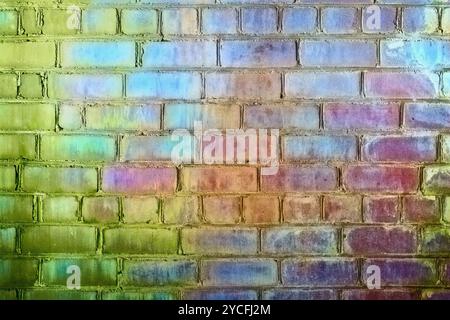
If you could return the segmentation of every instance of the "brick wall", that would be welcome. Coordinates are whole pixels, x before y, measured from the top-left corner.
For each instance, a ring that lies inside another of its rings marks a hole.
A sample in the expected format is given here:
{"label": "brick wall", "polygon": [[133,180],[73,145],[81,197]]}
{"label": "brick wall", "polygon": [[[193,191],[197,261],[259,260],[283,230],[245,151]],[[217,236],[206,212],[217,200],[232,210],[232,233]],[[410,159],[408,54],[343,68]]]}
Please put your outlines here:
{"label": "brick wall", "polygon": [[[450,173],[450,5],[447,0],[379,0],[374,8],[372,0],[84,0],[36,1],[0,0],[0,299],[182,299],[364,299],[373,298],[392,299],[449,298],[450,268]],[[279,167],[275,174],[263,174],[263,163],[219,163],[174,163],[172,133],[180,128],[192,134],[196,120],[219,135],[227,130],[280,129],[276,142]],[[380,267],[382,288],[369,290],[366,284],[370,265]],[[81,271],[81,290],[69,290],[66,282],[74,265]]]}

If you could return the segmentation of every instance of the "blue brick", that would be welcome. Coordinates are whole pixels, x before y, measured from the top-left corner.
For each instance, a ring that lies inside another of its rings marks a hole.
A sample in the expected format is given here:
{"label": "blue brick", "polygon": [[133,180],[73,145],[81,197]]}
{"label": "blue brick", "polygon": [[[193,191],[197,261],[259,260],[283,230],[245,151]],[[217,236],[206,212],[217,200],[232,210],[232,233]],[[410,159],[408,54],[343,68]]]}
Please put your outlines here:
{"label": "blue brick", "polygon": [[247,9],[243,9],[242,16],[242,27],[244,33],[255,34],[269,34],[277,32],[277,12],[275,8],[251,8]]}
{"label": "blue brick", "polygon": [[199,99],[201,95],[201,79],[200,74],[196,73],[178,72],[169,72],[165,73],[153,72],[142,72],[127,75],[127,81],[126,85],[127,91],[127,96],[130,98],[145,98],[168,99]]}
{"label": "blue brick", "polygon": [[226,289],[216,290],[210,289],[212,290],[196,289],[198,290],[189,290],[185,291],[183,295],[183,299],[188,300],[257,300],[257,292],[253,290]]}
{"label": "blue brick", "polygon": [[355,137],[341,136],[288,136],[283,139],[284,156],[286,160],[297,161],[311,160],[316,161],[316,160],[325,161],[333,160],[338,161],[348,161],[355,160],[357,151],[357,142]]}
{"label": "blue brick", "polygon": [[291,67],[297,65],[296,56],[296,47],[294,41],[278,41],[272,40],[270,41],[223,41],[221,48],[221,61],[223,67]]}
{"label": "blue brick", "polygon": [[439,23],[438,18],[438,13],[436,8],[420,7],[410,7],[404,9],[403,14],[403,29],[405,32],[418,33],[432,33],[436,31]]}
{"label": "blue brick", "polygon": [[357,10],[352,8],[325,8],[322,12],[322,26],[323,30],[327,33],[343,34],[348,33],[354,33],[358,30],[358,25]]}
{"label": "blue brick", "polygon": [[267,300],[338,300],[337,292],[332,290],[326,289],[311,290],[301,289],[272,289],[263,292],[262,300]]}
{"label": "blue brick", "polygon": [[450,97],[450,72],[445,72],[443,76],[443,85],[444,95],[448,97]]}
{"label": "blue brick", "polygon": [[374,12],[367,9],[371,7],[363,8],[362,21],[362,28],[365,33],[390,33],[395,31],[397,27],[397,12],[396,8],[388,7],[378,7],[380,11],[380,24],[378,29],[378,26],[373,26],[373,18]]}
{"label": "blue brick", "polygon": [[358,41],[345,41],[304,41],[300,46],[300,60],[302,65],[307,66],[333,66],[344,67],[375,66],[377,61],[376,52],[376,46],[374,42]]}
{"label": "blue brick", "polygon": [[237,11],[234,9],[205,9],[202,13],[202,29],[203,33],[208,34],[235,34],[237,31]]}
{"label": "blue brick", "polygon": [[61,63],[63,67],[135,67],[135,42],[64,42],[61,46],[61,53],[62,61]]}
{"label": "blue brick", "polygon": [[382,40],[380,45],[381,59],[381,66],[398,67],[422,67],[430,69],[440,67],[446,67],[450,66],[450,42],[437,40]]}
{"label": "blue brick", "polygon": [[309,98],[325,98],[348,97],[355,97],[359,96],[360,86],[360,72],[343,72],[339,73],[335,72],[305,72],[299,73],[293,72],[286,74],[286,94],[288,97]]}
{"label": "blue brick", "polygon": [[18,15],[16,11],[10,10],[4,10],[0,11],[0,34],[12,35],[16,35],[17,33],[17,25]]}
{"label": "blue brick", "polygon": [[412,128],[440,129],[450,128],[450,104],[441,104],[433,103],[435,104],[421,103],[406,103],[405,106],[405,123],[407,127]]}
{"label": "blue brick", "polygon": [[130,9],[124,9],[121,14],[122,22],[121,24],[123,33],[130,35],[141,34],[156,34],[158,27],[158,19],[157,12],[154,10]]}
{"label": "blue brick", "polygon": [[212,67],[216,65],[216,42],[210,41],[175,41],[173,42],[150,42],[144,46],[143,65],[145,67]]}
{"label": "blue brick", "polygon": [[287,34],[306,33],[310,33],[315,31],[317,27],[317,11],[313,8],[287,8],[283,10],[283,32]]}

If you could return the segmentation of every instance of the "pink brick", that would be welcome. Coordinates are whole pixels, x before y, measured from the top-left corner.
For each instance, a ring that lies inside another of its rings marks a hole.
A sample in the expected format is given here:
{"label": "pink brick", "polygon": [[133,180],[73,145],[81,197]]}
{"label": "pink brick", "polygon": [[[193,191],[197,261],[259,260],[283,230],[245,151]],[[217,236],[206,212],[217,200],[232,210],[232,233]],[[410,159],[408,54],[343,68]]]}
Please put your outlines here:
{"label": "pink brick", "polygon": [[265,195],[261,196],[252,196],[244,198],[243,203],[243,207],[244,221],[251,224],[256,223],[278,223],[280,219],[279,208],[279,202],[278,198],[272,196]]}
{"label": "pink brick", "polygon": [[238,197],[224,197],[213,196],[209,197],[203,197],[203,209],[205,214],[205,218],[207,222],[215,224],[234,224],[240,222],[241,199]]}
{"label": "pink brick", "polygon": [[399,166],[394,167],[392,166],[357,165],[354,166],[350,166],[345,169],[343,175],[343,182],[346,189],[350,191],[367,192],[382,192],[405,193],[417,191],[419,184],[418,168]]}
{"label": "pink brick", "polygon": [[274,175],[263,175],[261,178],[261,188],[263,192],[293,192],[306,191],[310,192],[317,191],[329,191],[337,189],[337,172],[335,168],[320,166],[305,166],[301,167],[289,166],[284,166],[279,168],[278,173]]}
{"label": "pink brick", "polygon": [[110,193],[145,194],[152,193],[170,193],[175,191],[177,182],[177,173],[176,169],[167,167],[165,168],[148,168],[126,167],[106,167],[103,172],[103,191]]}
{"label": "pink brick", "polygon": [[323,205],[324,219],[331,222],[361,222],[361,200],[360,196],[325,196]]}
{"label": "pink brick", "polygon": [[380,196],[378,197],[365,197],[363,201],[363,211],[364,221],[370,223],[392,223],[398,221],[399,217],[399,198],[395,196]]}
{"label": "pink brick", "polygon": [[297,197],[293,196],[289,196],[284,199],[283,206],[283,216],[284,222],[291,223],[311,223],[318,222],[320,219],[321,205],[318,197],[309,196]]}
{"label": "pink brick", "polygon": [[399,104],[392,103],[390,104],[378,104],[336,103],[329,103],[324,105],[324,127],[327,129],[353,129],[357,130],[362,129],[385,130],[394,129],[399,127],[400,115],[400,111]]}
{"label": "pink brick", "polygon": [[434,197],[425,197],[411,196],[407,196],[403,198],[403,220],[407,222],[418,223],[435,223],[439,222],[439,205],[438,200]]}

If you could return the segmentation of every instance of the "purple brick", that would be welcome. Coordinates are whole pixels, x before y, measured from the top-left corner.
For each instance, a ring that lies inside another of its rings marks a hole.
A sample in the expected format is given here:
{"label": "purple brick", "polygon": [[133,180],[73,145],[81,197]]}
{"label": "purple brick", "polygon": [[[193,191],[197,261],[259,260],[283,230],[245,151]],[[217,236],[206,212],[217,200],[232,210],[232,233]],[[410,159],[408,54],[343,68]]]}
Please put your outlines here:
{"label": "purple brick", "polygon": [[445,129],[450,128],[450,104],[424,103],[405,103],[405,125],[410,128],[437,129]]}
{"label": "purple brick", "polygon": [[378,6],[376,7],[380,14],[380,26],[373,24],[377,22],[374,18],[378,11],[374,11],[372,6],[368,6],[370,7],[363,8],[362,19],[362,26],[363,32],[368,33],[388,33],[395,32],[398,24],[397,19],[397,9],[392,7],[382,7]]}
{"label": "purple brick", "polygon": [[262,299],[265,300],[338,300],[337,292],[332,290],[326,289],[311,290],[301,289],[271,289],[263,292]]}
{"label": "purple brick", "polygon": [[287,259],[282,261],[281,268],[282,283],[289,286],[293,285],[300,286],[321,286],[334,287],[354,285],[357,283],[358,279],[357,263],[354,259],[334,258],[306,258],[302,259]]}
{"label": "purple brick", "polygon": [[404,9],[403,14],[403,30],[408,33],[432,33],[436,31],[438,27],[439,23],[438,18],[438,12],[436,8],[420,7],[409,7]]}
{"label": "purple brick", "polygon": [[290,34],[307,33],[311,33],[316,31],[317,25],[317,13],[316,9],[312,8],[284,8],[283,11],[283,33]]}
{"label": "purple brick", "polygon": [[342,300],[418,300],[418,295],[417,291],[400,289],[384,289],[380,290],[360,289],[353,289],[349,290],[344,290],[342,293]]}
{"label": "purple brick", "polygon": [[363,211],[364,221],[371,223],[392,223],[398,221],[400,214],[400,209],[399,211],[400,203],[398,196],[379,196],[377,197],[364,197],[363,204]]}
{"label": "purple brick", "polygon": [[283,140],[284,159],[288,161],[303,161],[307,160],[312,161],[326,161],[330,160],[339,161],[350,161],[356,159],[357,141],[355,137],[347,136],[285,136]]}
{"label": "purple brick", "polygon": [[246,8],[242,10],[242,29],[244,33],[255,34],[269,34],[277,32],[277,21],[278,19],[277,14],[277,10],[274,8]]}
{"label": "purple brick", "polygon": [[450,300],[450,290],[443,290],[436,289],[432,290],[424,290],[422,293],[422,299],[427,300]]}
{"label": "purple brick", "polygon": [[204,9],[202,12],[202,29],[203,33],[208,34],[235,34],[237,31],[237,11],[234,9]]}
{"label": "purple brick", "polygon": [[183,299],[188,300],[257,300],[258,296],[256,290],[236,289],[220,289],[216,290],[212,289],[193,289],[187,290],[183,293]]}
{"label": "purple brick", "polygon": [[354,33],[358,31],[358,21],[357,10],[352,8],[326,8],[322,10],[322,27],[325,33],[336,34]]}

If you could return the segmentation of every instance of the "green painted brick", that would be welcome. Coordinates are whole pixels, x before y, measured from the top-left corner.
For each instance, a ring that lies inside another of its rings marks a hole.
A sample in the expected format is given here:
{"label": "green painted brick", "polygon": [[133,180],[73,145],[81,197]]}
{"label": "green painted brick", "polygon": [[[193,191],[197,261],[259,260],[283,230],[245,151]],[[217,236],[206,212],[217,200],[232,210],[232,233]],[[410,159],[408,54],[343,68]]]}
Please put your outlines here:
{"label": "green painted brick", "polygon": [[194,224],[199,222],[199,202],[197,197],[172,197],[164,199],[163,204],[163,211],[164,223],[173,224]]}
{"label": "green painted brick", "polygon": [[141,254],[176,254],[178,249],[178,234],[177,230],[167,229],[155,229],[133,228],[117,228],[113,229],[109,229],[104,231],[104,253],[118,253]]}
{"label": "green painted brick", "polygon": [[143,299],[146,300],[177,300],[177,293],[175,292],[158,291],[154,292],[144,292],[143,295]]}
{"label": "green painted brick", "polygon": [[139,292],[129,292],[119,291],[116,291],[112,292],[102,292],[102,300],[142,300],[142,294]]}
{"label": "green painted brick", "polygon": [[54,42],[2,42],[0,45],[0,52],[3,52],[0,56],[0,66],[10,68],[46,68],[55,66],[56,56],[56,48]]}
{"label": "green painted brick", "polygon": [[0,253],[13,253],[15,249],[16,235],[16,229],[14,228],[0,228]]}
{"label": "green painted brick", "polygon": [[33,196],[13,195],[0,195],[0,222],[32,222],[33,216]]}
{"label": "green painted brick", "polygon": [[445,197],[443,207],[443,217],[446,222],[450,222],[450,197]]}
{"label": "green painted brick", "polygon": [[22,74],[20,78],[20,85],[19,90],[20,96],[24,97],[25,98],[42,98],[43,94],[43,90],[42,79],[40,75],[38,74]]}
{"label": "green painted brick", "polygon": [[4,103],[0,103],[0,130],[23,130],[27,131],[44,130],[55,130],[55,106],[50,104],[44,104],[32,103],[24,104],[14,103],[8,104]]}
{"label": "green painted brick", "polygon": [[17,34],[18,26],[18,15],[17,11],[11,10],[4,10],[0,11],[0,34],[3,35],[15,35]]}
{"label": "green painted brick", "polygon": [[42,265],[42,282],[47,285],[57,285],[66,286],[68,276],[71,274],[66,272],[70,266],[78,266],[80,269],[80,283],[81,287],[86,286],[115,286],[117,281],[116,277],[117,273],[117,263],[115,259],[54,259],[56,260],[44,261]]}
{"label": "green painted brick", "polygon": [[59,107],[58,125],[63,129],[68,130],[75,130],[80,129],[83,125],[81,108],[78,106],[64,104]]}
{"label": "green painted brick", "polygon": [[16,300],[17,298],[17,294],[15,290],[0,290],[0,300]]}
{"label": "green painted brick", "polygon": [[15,189],[16,185],[16,172],[15,167],[11,166],[7,166],[9,167],[0,167],[0,190],[12,191]]}
{"label": "green painted brick", "polygon": [[0,287],[14,287],[16,288],[32,286],[34,285],[38,278],[38,261],[33,259],[0,259]]}
{"label": "green painted brick", "polygon": [[25,167],[23,173],[23,189],[27,191],[36,192],[34,191],[59,193],[72,192],[79,192],[92,193],[97,191],[97,171],[93,168],[70,168],[48,167]]}
{"label": "green painted brick", "polygon": [[0,74],[0,98],[15,98],[17,95],[17,76],[14,74]]}
{"label": "green painted brick", "polygon": [[67,290],[62,290],[40,289],[36,289],[34,290],[26,290],[24,293],[24,300],[96,300],[97,294],[95,291],[89,291]]}
{"label": "green painted brick", "polygon": [[152,223],[154,224],[159,222],[159,217],[158,213],[159,209],[159,202],[157,198],[151,197],[127,197],[122,200],[123,214],[123,219],[125,223]]}
{"label": "green painted brick", "polygon": [[5,160],[10,160],[22,158],[27,159],[35,159],[35,145],[36,141],[35,136],[32,135],[6,134],[4,135],[0,135],[0,159]]}
{"label": "green painted brick", "polygon": [[423,169],[423,175],[422,188],[425,194],[428,195],[445,194],[450,192],[450,165],[431,165],[433,166],[428,166]]}
{"label": "green painted brick", "polygon": [[97,233],[96,228],[84,226],[35,226],[33,227],[24,227],[22,234],[22,252],[26,254],[33,253],[96,253],[96,247]]}
{"label": "green painted brick", "polygon": [[72,35],[76,34],[79,30],[79,24],[74,23],[72,28],[68,22],[70,17],[71,19],[72,12],[62,9],[43,9],[43,23],[42,32],[47,35]]}
{"label": "green painted brick", "polygon": [[117,198],[113,197],[87,197],[83,198],[82,211],[83,220],[88,223],[106,223],[119,222],[119,203]]}
{"label": "green painted brick", "polygon": [[65,160],[88,161],[111,161],[115,159],[116,149],[115,139],[113,137],[105,136],[95,136],[73,135],[69,135],[65,136],[61,135],[54,135],[50,136],[42,136],[41,141],[41,157],[45,160]]}
{"label": "green painted brick", "polygon": [[21,22],[22,28],[23,28],[26,35],[31,35],[40,33],[41,29],[39,15],[39,10],[34,8],[26,8],[21,11]]}
{"label": "green painted brick", "polygon": [[43,200],[43,221],[48,222],[69,223],[78,221],[78,211],[79,203],[75,197],[48,197]]}

